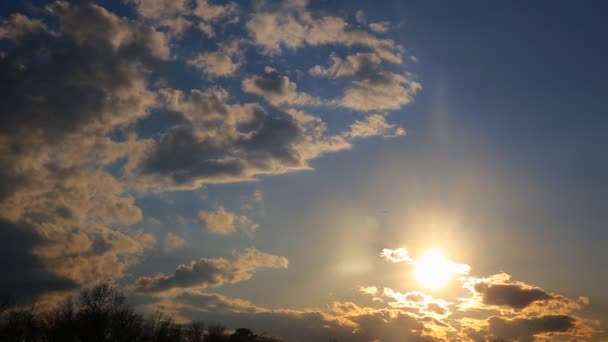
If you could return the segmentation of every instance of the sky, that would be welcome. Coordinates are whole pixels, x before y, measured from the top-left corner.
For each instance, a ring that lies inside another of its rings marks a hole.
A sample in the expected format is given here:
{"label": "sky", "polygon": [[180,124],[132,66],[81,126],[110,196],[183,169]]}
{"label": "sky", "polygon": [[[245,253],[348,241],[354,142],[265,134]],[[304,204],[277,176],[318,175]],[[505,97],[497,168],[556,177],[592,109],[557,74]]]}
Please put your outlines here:
{"label": "sky", "polygon": [[608,341],[607,249],[608,225],[607,85],[606,5],[600,1],[354,1],[298,0],[268,1],[156,0],[3,1],[0,5],[0,218],[0,293],[45,309],[84,288],[105,282],[115,285],[142,312],[164,311],[181,321],[200,320],[265,331],[286,341],[483,341],[497,337],[509,341]]}

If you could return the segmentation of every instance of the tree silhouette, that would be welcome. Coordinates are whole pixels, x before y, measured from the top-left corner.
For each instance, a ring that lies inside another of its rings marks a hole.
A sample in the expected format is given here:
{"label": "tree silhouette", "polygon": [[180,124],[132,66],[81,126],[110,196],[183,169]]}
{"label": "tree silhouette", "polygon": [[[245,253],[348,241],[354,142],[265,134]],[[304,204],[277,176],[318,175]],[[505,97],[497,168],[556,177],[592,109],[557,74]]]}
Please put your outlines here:
{"label": "tree silhouette", "polygon": [[8,297],[0,298],[0,341],[5,342],[279,342],[279,340],[265,335],[258,335],[249,329],[241,328],[231,332],[227,327],[218,324],[210,325],[206,330],[204,322],[193,322],[189,324],[176,323],[172,317],[157,313],[145,318],[126,303],[126,297],[110,285],[103,284],[93,288],[84,290],[76,297],[70,297],[48,312],[36,313],[35,307],[16,307],[14,302]]}

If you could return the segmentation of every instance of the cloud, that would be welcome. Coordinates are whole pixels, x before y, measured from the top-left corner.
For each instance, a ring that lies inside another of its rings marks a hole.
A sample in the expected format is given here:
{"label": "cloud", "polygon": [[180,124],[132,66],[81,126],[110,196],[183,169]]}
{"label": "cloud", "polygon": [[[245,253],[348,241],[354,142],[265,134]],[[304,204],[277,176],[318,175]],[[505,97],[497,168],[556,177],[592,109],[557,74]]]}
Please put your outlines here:
{"label": "cloud", "polygon": [[[455,282],[435,294],[440,294],[443,298],[419,291],[402,292],[386,287],[370,286],[360,288],[363,294],[371,296],[376,303],[385,303],[391,308],[403,310],[407,312],[436,333],[434,336],[446,341],[459,340],[465,341],[510,340],[524,341],[553,340],[554,336],[559,336],[558,340],[587,339],[599,333],[598,322],[580,315],[583,309],[590,302],[585,298],[571,298],[546,291],[537,286],[518,281],[511,280],[511,276],[504,273],[479,278],[472,276],[461,277]],[[424,265],[425,256],[414,260],[404,248],[383,250],[380,256],[388,261],[396,263],[409,263],[417,267],[428,267],[432,265]],[[469,266],[448,261],[458,274],[466,275],[471,271]]]}
{"label": "cloud", "polygon": [[306,309],[302,310],[274,309],[258,306],[249,301],[195,290],[187,290],[174,294],[148,306],[149,311],[161,310],[170,312],[177,317],[186,317],[196,320],[211,321],[220,320],[230,328],[246,326],[256,327],[257,331],[264,331],[285,341],[297,342],[334,340],[345,341],[395,341],[404,339],[408,341],[439,341],[426,326],[408,313],[394,309],[377,309],[360,306],[351,302],[334,302],[325,309]]}
{"label": "cloud", "polygon": [[352,55],[348,55],[345,60],[334,54],[330,55],[331,64],[327,69],[319,65],[314,66],[309,70],[310,74],[317,76],[321,76],[337,78],[342,77],[357,77],[355,78],[369,77],[378,71],[382,62],[376,53],[359,53]]}
{"label": "cloud", "polygon": [[381,58],[392,63],[400,64],[402,60],[401,53],[402,48],[390,39],[379,39],[369,33],[352,28],[343,18],[332,16],[317,16],[304,9],[300,9],[297,13],[263,12],[256,13],[252,15],[246,26],[254,43],[261,47],[263,53],[270,54],[276,54],[281,52],[283,47],[290,49],[296,49],[307,45],[312,46],[336,44],[343,45],[348,47],[357,46],[367,47],[373,51]]}
{"label": "cloud", "polygon": [[330,57],[330,66],[326,68],[317,65],[310,69],[309,73],[313,75],[334,78],[351,78],[352,82],[345,90],[344,95],[339,99],[331,101],[333,104],[355,110],[366,112],[377,110],[396,110],[412,102],[416,94],[422,87],[413,74],[407,73],[400,74],[388,70],[383,67],[381,58],[375,53],[358,53],[353,55],[348,55],[344,60],[333,53]]}
{"label": "cloud", "polygon": [[223,258],[211,259],[203,258],[197,261],[193,261],[187,265],[183,264],[177,267],[176,271],[170,276],[142,277],[138,278],[133,285],[133,290],[144,292],[159,292],[183,288],[202,288],[212,286],[220,286],[224,284],[231,284],[249,280],[259,268],[287,268],[288,264],[288,260],[283,257],[265,253],[259,251],[254,248],[248,248],[244,253],[237,255],[234,260],[228,260]]}
{"label": "cloud", "polygon": [[130,0],[136,5],[136,9],[139,15],[145,17],[143,18],[157,19],[165,17],[173,17],[184,14],[188,11],[188,5],[186,0],[159,0],[155,1],[135,0]]}
{"label": "cloud", "polygon": [[165,252],[172,252],[176,250],[178,250],[184,247],[187,243],[187,241],[181,237],[171,232],[169,232],[166,236],[164,240],[164,248],[163,248]]}
{"label": "cloud", "polygon": [[408,309],[408,312],[415,314],[417,317],[422,318],[426,316],[430,316],[436,318],[445,318],[451,314],[449,307],[453,304],[446,300],[440,299],[419,291],[412,291],[404,293],[401,293],[390,288],[386,288],[371,295],[383,300],[388,299],[387,304],[393,308],[397,308]]}
{"label": "cloud", "polygon": [[255,190],[252,197],[254,202],[260,204],[258,203],[263,203],[264,199],[264,192],[260,190]]}
{"label": "cloud", "polygon": [[572,330],[575,326],[576,320],[574,317],[566,315],[547,315],[543,316],[530,318],[523,318],[505,319],[498,317],[492,317],[488,319],[490,333],[503,339],[520,341],[522,342],[535,341],[541,334],[546,336],[545,333],[564,333]]}
{"label": "cloud", "polygon": [[357,10],[355,14],[356,21],[361,24],[366,22],[367,20],[365,13],[361,10]]}
{"label": "cloud", "polygon": [[233,75],[239,68],[243,62],[244,58],[241,46],[242,41],[235,40],[220,44],[218,50],[216,51],[201,53],[187,62],[192,65],[211,78],[216,77],[225,77]]}
{"label": "cloud", "polygon": [[[365,286],[359,288],[362,294],[373,297],[373,306],[366,306],[349,301],[335,302],[323,308],[293,309],[270,308],[257,305],[250,301],[206,292],[201,288],[208,286],[189,286],[166,292],[144,305],[148,311],[163,310],[182,320],[220,320],[230,328],[250,326],[287,341],[318,341],[334,339],[345,341],[476,341],[499,340],[535,341],[546,340],[592,340],[599,331],[597,322],[577,315],[583,305],[559,305],[546,301],[536,301],[537,310],[517,310],[505,311],[497,310],[495,306],[481,307],[467,307],[460,305],[468,300],[483,301],[482,297],[466,295],[466,290],[471,290],[472,279],[459,283],[451,296],[449,290],[434,294],[450,296],[442,298],[420,291],[401,292],[387,287]],[[414,262],[405,249],[385,249],[382,254],[385,258],[399,262]],[[511,280],[507,274],[499,274],[484,278],[474,278],[488,284],[495,284]],[[521,282],[516,282],[526,288],[536,288],[553,298],[566,302],[567,298]],[[206,260],[205,264],[218,259]],[[187,267],[188,272],[195,267]]]}
{"label": "cloud", "polygon": [[421,85],[409,73],[403,74],[399,74],[385,71],[381,71],[375,77],[359,81],[353,81],[352,86],[346,89],[344,95],[338,102],[341,106],[351,109],[366,112],[384,110],[396,110],[412,102],[416,93],[421,89]]}
{"label": "cloud", "polygon": [[159,139],[146,150],[136,162],[129,177],[130,182],[135,188],[178,189],[187,189],[198,188],[204,184],[233,182],[251,180],[257,175],[286,173],[292,171],[310,169],[308,161],[323,154],[351,148],[344,137],[327,134],[326,126],[317,116],[313,121],[307,122],[302,121],[302,115],[296,115],[297,111],[289,110],[285,112],[278,110],[267,111],[258,104],[227,104],[228,93],[219,87],[206,90],[192,89],[188,95],[179,90],[169,89],[160,90],[163,106],[177,118],[178,123],[161,134]]}
{"label": "cloud", "polygon": [[8,18],[0,22],[0,39],[19,40],[25,36],[40,33],[47,33],[49,32],[45,24],[39,20],[30,18],[20,13],[15,13]]}
{"label": "cloud", "polygon": [[390,27],[390,22],[386,21],[384,21],[380,22],[370,23],[369,26],[371,30],[377,33],[384,33],[388,31]]}
{"label": "cloud", "polygon": [[[4,113],[0,119],[0,176],[3,180],[0,190],[0,217],[10,223],[29,226],[38,242],[23,246],[23,272],[34,274],[48,272],[45,279],[64,279],[63,284],[91,285],[103,279],[112,280],[122,277],[125,268],[137,262],[142,253],[154,243],[154,237],[128,227],[142,220],[142,213],[119,180],[104,168],[108,165],[144,150],[147,141],[138,140],[127,128],[146,115],[156,102],[155,95],[147,87],[150,64],[169,59],[170,51],[165,35],[142,23],[119,17],[91,2],[53,2],[46,7],[44,15],[57,21],[52,33],[36,20],[17,14],[11,17],[12,31],[3,35],[13,40],[13,44],[3,49],[4,56],[0,61],[0,110]],[[124,132],[124,139],[113,139],[110,134],[117,131]],[[26,261],[30,254],[35,255],[40,264]],[[32,295],[40,294],[33,287],[21,286],[23,290],[32,289]],[[49,291],[56,287],[49,283]]]}
{"label": "cloud", "polygon": [[224,4],[210,4],[208,0],[196,0],[196,7],[193,13],[207,21],[211,22],[224,17],[234,14],[238,10],[238,6],[235,2],[231,2]]}
{"label": "cloud", "polygon": [[236,214],[225,210],[223,206],[221,206],[214,212],[201,210],[199,213],[199,218],[205,222],[207,227],[207,230],[212,233],[222,235],[227,235],[235,232],[239,230],[251,236],[258,229],[259,225],[254,222],[246,216]]}
{"label": "cloud", "polygon": [[64,278],[46,270],[43,259],[32,251],[36,246],[44,243],[43,238],[36,232],[34,228],[23,223],[15,223],[0,219],[0,239],[3,245],[0,249],[0,268],[3,274],[0,284],[0,296],[13,296],[21,304],[28,303],[43,293],[59,291],[69,291],[77,288],[77,283],[69,279]]}
{"label": "cloud", "polygon": [[366,116],[363,121],[356,120],[351,126],[350,130],[347,134],[347,136],[355,138],[364,138],[376,136],[382,136],[386,138],[393,137],[404,136],[406,133],[404,127],[396,127],[396,125],[387,123],[384,116],[377,114],[371,114],[373,115]]}
{"label": "cloud", "polygon": [[285,104],[293,106],[318,105],[321,104],[321,100],[304,93],[297,92],[297,88],[296,83],[290,81],[288,77],[279,75],[275,70],[267,69],[265,74],[261,76],[254,76],[247,78],[242,81],[242,88],[244,92],[258,95],[262,97],[272,104],[277,106]]}
{"label": "cloud", "polygon": [[198,0],[194,2],[183,0],[171,1],[173,0],[158,0],[154,1],[138,0],[127,0],[135,5],[135,9],[140,18],[144,19],[153,26],[159,28],[167,29],[172,37],[181,37],[186,30],[192,27],[198,27],[209,37],[215,37],[215,31],[213,27],[213,23],[219,20],[235,15],[238,11],[238,5],[232,2],[224,4],[211,4],[206,0]]}
{"label": "cloud", "polygon": [[413,262],[413,260],[406,249],[402,248],[392,249],[384,248],[381,253],[380,256],[386,260],[395,263],[399,263],[404,262],[408,263]]}
{"label": "cloud", "polygon": [[516,284],[493,284],[479,283],[475,285],[475,290],[482,295],[483,304],[503,306],[503,305],[518,309],[524,308],[536,301],[548,300],[553,298],[552,296],[538,288],[527,288],[522,285]]}

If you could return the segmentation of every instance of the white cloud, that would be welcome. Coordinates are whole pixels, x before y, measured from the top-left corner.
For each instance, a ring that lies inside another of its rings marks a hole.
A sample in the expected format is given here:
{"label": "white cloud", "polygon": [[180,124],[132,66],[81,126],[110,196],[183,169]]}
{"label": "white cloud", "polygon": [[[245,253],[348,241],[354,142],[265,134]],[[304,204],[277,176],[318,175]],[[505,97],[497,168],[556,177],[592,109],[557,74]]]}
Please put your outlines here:
{"label": "white cloud", "polygon": [[402,248],[392,249],[384,248],[381,253],[381,257],[388,261],[395,263],[407,262],[408,263],[413,261],[413,260],[406,249]]}

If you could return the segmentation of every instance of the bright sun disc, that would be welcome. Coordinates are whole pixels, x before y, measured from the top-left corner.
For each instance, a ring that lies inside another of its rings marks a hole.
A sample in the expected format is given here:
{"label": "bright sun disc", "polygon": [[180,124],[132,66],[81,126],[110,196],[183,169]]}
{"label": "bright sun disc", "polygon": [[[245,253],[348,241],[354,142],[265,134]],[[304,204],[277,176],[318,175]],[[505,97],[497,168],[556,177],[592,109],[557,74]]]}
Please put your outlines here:
{"label": "bright sun disc", "polygon": [[427,252],[421,257],[414,261],[415,267],[414,272],[416,280],[422,285],[427,288],[433,290],[441,288],[447,285],[451,278],[456,274],[461,273],[458,269],[459,265],[455,264],[444,256],[444,254],[437,250],[432,250]]}

